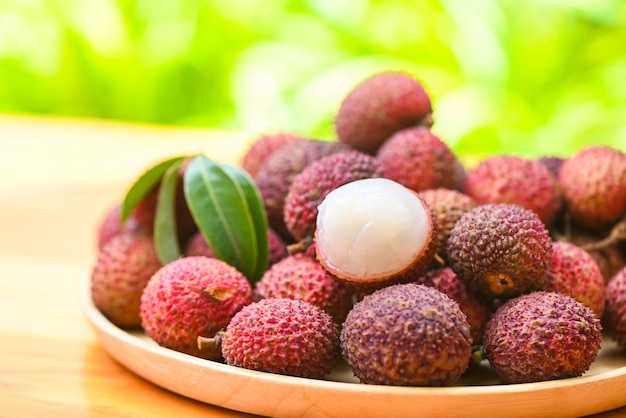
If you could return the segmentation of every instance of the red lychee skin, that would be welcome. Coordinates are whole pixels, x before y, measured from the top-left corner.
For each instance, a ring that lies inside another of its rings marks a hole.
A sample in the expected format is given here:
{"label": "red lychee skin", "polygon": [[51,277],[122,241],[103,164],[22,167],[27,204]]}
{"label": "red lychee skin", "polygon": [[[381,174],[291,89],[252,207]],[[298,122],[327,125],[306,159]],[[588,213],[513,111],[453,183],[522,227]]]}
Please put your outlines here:
{"label": "red lychee skin", "polygon": [[428,189],[417,193],[429,206],[435,218],[437,227],[437,254],[440,260],[445,263],[448,259],[447,248],[447,242],[452,228],[457,220],[465,213],[477,206],[477,203],[469,196],[459,191],[445,188],[438,188],[434,189]]}
{"label": "red lychee skin", "polygon": [[606,301],[604,313],[602,318],[602,322],[607,332],[616,343],[622,348],[626,348],[626,267],[616,273],[608,282],[605,287],[605,295]]}
{"label": "red lychee skin", "polygon": [[596,358],[602,341],[602,328],[599,320],[591,310],[571,297],[557,292],[538,291],[523,295],[509,300],[499,307],[486,324],[483,336],[483,348],[490,363],[499,377],[507,383],[525,383],[574,377],[582,375]]}
{"label": "red lychee skin", "polygon": [[315,231],[318,206],[328,193],[340,186],[356,180],[382,176],[382,170],[376,158],[370,155],[354,150],[349,150],[336,153],[322,158],[312,163],[294,178],[284,202],[284,211],[285,225],[296,241],[312,237]]}
{"label": "red lychee skin", "polygon": [[605,283],[604,278],[597,264],[591,255],[579,246],[565,242],[555,242],[552,246],[552,254],[551,263],[546,273],[547,276],[543,290],[559,292],[570,296],[588,307],[601,319],[605,305],[604,289]]}
{"label": "red lychee skin", "polygon": [[143,327],[147,335],[160,345],[174,350],[198,356],[197,336],[212,337],[220,330],[226,327],[232,316],[244,306],[252,302],[252,289],[245,276],[234,268],[219,259],[199,256],[181,258],[167,264],[158,270],[150,279],[144,290],[141,300],[140,313]]}
{"label": "red lychee skin", "polygon": [[120,327],[129,328],[139,326],[141,322],[139,314],[141,295],[152,274],[162,267],[155,250],[154,241],[151,235],[139,232],[125,232],[112,237],[103,247],[99,253],[91,275],[91,293],[94,304],[111,322]]}
{"label": "red lychee skin", "polygon": [[225,362],[230,365],[249,369],[285,375],[313,378],[321,378],[330,372],[339,356],[339,332],[337,326],[329,315],[320,308],[302,300],[278,299],[264,299],[246,306],[232,318],[222,337],[221,346]]}
{"label": "red lychee skin", "polygon": [[422,126],[401,129],[395,133],[383,143],[376,155],[386,178],[393,180],[417,192],[428,189],[444,187],[443,188],[455,189],[461,182],[461,178],[466,174],[464,168],[447,144],[432,132],[428,127]]}
{"label": "red lychee skin", "polygon": [[341,331],[340,340],[343,356],[362,383],[405,386],[444,386],[454,383],[468,367],[471,354],[472,339],[466,318],[456,302],[437,289],[413,283],[389,286],[365,296],[349,313]]}
{"label": "red lychee skin", "polygon": [[97,248],[99,252],[106,243],[113,237],[125,232],[130,232],[143,230],[147,233],[152,233],[152,228],[148,229],[142,228],[140,224],[131,216],[123,225],[121,221],[121,203],[117,203],[110,207],[100,221],[97,227],[96,237],[97,239]]}
{"label": "red lychee skin", "polygon": [[445,267],[432,270],[417,279],[415,283],[422,284],[433,287],[447,295],[458,303],[461,310],[466,316],[469,324],[472,337],[474,344],[479,344],[482,338],[482,333],[485,325],[494,308],[492,300],[470,291],[467,288],[450,267]]}
{"label": "red lychee skin", "polygon": [[556,179],[549,169],[539,161],[512,155],[497,155],[483,160],[475,167],[466,172],[464,188],[465,193],[472,197],[478,204],[499,203],[511,203],[520,205],[537,213],[546,226],[550,227],[560,212],[562,203],[560,192]]}
{"label": "red lychee skin", "polygon": [[284,132],[277,132],[279,133],[266,134],[254,139],[242,157],[241,164],[242,168],[248,172],[252,178],[255,178],[258,172],[265,161],[273,152],[287,144],[298,141],[303,140],[301,136],[292,133]]}
{"label": "red lychee skin", "polygon": [[374,75],[358,83],[346,96],[342,102],[335,118],[335,130],[340,141],[364,152],[374,154],[385,140],[398,130],[423,123],[432,125],[432,107],[430,98],[421,82],[409,74],[400,72],[382,72]]}
{"label": "red lychee skin", "polygon": [[626,154],[616,149],[605,146],[588,146],[563,162],[559,171],[558,182],[563,194],[566,209],[574,223],[594,231],[600,231],[613,225],[626,214]]}
{"label": "red lychee skin", "polygon": [[285,298],[303,300],[321,308],[331,315],[337,324],[342,324],[348,312],[353,307],[352,298],[354,292],[352,288],[332,278],[320,264],[317,260],[302,253],[291,255],[270,267],[256,284],[255,291],[258,296],[265,299],[274,298]]}
{"label": "red lychee skin", "polygon": [[295,177],[313,162],[331,154],[350,149],[347,145],[337,142],[308,139],[285,145],[269,156],[258,172],[255,180],[263,201],[270,227],[287,243],[293,242],[293,238],[286,227],[284,220],[284,204],[286,196]]}

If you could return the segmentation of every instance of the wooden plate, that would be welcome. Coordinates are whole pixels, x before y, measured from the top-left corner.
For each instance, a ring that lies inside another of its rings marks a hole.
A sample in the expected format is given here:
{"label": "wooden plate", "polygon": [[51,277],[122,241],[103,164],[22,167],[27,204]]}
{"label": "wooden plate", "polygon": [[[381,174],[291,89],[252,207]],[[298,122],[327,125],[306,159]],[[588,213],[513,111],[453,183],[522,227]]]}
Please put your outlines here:
{"label": "wooden plate", "polygon": [[345,364],[340,364],[324,381],[286,376],[248,370],[194,357],[161,347],[141,332],[128,332],[113,325],[93,306],[88,284],[82,294],[83,310],[103,347],[113,358],[136,374],[165,389],[199,401],[247,413],[277,417],[320,417],[333,416],[347,418],[386,417],[503,417],[577,417],[605,411],[626,405],[626,352],[617,348],[613,342],[606,338],[598,357],[588,372],[580,377],[544,382],[504,385],[498,379],[486,363],[468,371],[457,385],[445,388],[384,386],[359,384]]}

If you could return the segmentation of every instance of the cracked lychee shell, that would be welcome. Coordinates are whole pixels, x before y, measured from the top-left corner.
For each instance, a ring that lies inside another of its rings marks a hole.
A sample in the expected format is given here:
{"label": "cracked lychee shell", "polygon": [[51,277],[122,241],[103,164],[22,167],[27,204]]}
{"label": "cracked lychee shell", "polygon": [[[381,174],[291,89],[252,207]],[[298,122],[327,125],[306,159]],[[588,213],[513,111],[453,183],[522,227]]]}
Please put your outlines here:
{"label": "cracked lychee shell", "polygon": [[559,379],[579,376],[587,371],[599,352],[602,339],[602,329],[600,321],[589,308],[569,296],[556,292],[537,291],[508,300],[498,308],[486,325],[483,337],[483,348],[489,362],[499,377],[506,383],[525,383]]}
{"label": "cracked lychee shell", "polygon": [[198,355],[197,336],[212,337],[220,330],[226,327],[232,316],[244,306],[252,302],[252,289],[246,277],[233,267],[218,259],[201,256],[193,256],[178,259],[163,266],[151,277],[144,290],[141,300],[140,313],[143,327],[147,335],[160,345],[178,351],[193,355]]}
{"label": "cracked lychee shell", "polygon": [[530,290],[539,290],[543,288],[545,280],[545,273],[550,265],[552,246],[552,241],[548,230],[535,212],[517,205],[501,203],[481,205],[467,212],[455,223],[448,240],[448,255],[451,267],[458,276],[471,290],[497,298],[506,298],[519,295]]}
{"label": "cracked lychee shell", "polygon": [[271,298],[258,301],[246,306],[233,317],[221,338],[221,349],[225,362],[229,365],[255,370],[285,375],[313,378],[321,378],[330,372],[339,357],[339,331],[332,319],[324,310],[305,301],[279,298]]}
{"label": "cracked lychee shell", "polygon": [[435,288],[412,283],[389,286],[367,295],[350,311],[341,331],[341,346],[343,356],[361,382],[369,384],[408,386],[445,386],[454,383],[468,367],[472,348],[472,339],[469,325],[457,302]]}

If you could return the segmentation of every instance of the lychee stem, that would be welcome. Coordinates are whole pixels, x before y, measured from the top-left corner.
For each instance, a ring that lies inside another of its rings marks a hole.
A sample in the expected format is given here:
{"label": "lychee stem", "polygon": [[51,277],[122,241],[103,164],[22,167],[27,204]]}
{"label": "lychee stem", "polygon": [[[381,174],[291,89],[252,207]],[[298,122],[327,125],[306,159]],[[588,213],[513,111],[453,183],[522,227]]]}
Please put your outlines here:
{"label": "lychee stem", "polygon": [[614,226],[608,236],[600,240],[595,242],[582,245],[581,246],[584,250],[589,251],[594,251],[603,249],[618,242],[622,240],[626,240],[626,218],[624,218]]}
{"label": "lychee stem", "polygon": [[197,345],[199,352],[199,357],[206,359],[213,360],[222,360],[221,344],[223,337],[223,332],[219,332],[213,337],[197,336]]}
{"label": "lychee stem", "polygon": [[304,252],[309,248],[313,241],[313,238],[310,236],[306,236],[308,237],[305,237],[301,240],[295,243],[291,244],[287,246],[287,250],[289,255],[293,255],[295,254]]}

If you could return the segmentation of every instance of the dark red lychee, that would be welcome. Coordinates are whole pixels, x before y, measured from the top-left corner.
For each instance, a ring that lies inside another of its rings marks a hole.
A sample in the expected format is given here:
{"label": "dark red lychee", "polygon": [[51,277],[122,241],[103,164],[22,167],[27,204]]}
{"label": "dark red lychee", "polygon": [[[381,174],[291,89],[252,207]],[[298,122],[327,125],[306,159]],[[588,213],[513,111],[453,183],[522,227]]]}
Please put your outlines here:
{"label": "dark red lychee", "polygon": [[626,267],[616,273],[608,282],[605,287],[605,294],[606,302],[604,314],[602,318],[602,322],[607,332],[611,337],[622,348],[626,348]]}
{"label": "dark red lychee", "polygon": [[293,133],[285,132],[277,132],[279,133],[266,134],[253,139],[253,140],[246,150],[242,158],[241,164],[242,168],[248,172],[252,178],[255,178],[258,172],[265,161],[272,153],[287,144],[298,141],[303,140],[302,137]]}

